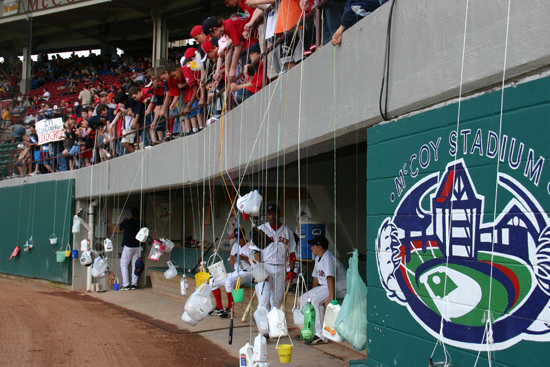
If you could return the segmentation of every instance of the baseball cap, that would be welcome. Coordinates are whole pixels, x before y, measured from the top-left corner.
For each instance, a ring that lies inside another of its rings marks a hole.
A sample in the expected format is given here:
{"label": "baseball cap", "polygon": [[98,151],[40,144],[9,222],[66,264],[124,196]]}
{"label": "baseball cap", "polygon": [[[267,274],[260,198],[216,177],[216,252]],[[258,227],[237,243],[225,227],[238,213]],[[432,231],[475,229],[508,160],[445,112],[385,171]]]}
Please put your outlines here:
{"label": "baseball cap", "polygon": [[272,212],[278,212],[278,208],[277,205],[272,203],[267,206],[267,213]]}
{"label": "baseball cap", "polygon": [[186,60],[191,58],[194,57],[195,53],[198,50],[194,48],[189,48],[185,51],[184,56]]}
{"label": "baseball cap", "polygon": [[100,91],[100,97],[104,97],[109,95],[108,94],[106,91],[102,91],[101,93]]}
{"label": "baseball cap", "polygon": [[210,40],[206,40],[201,46],[204,52],[207,53],[214,47]]}
{"label": "baseball cap", "polygon": [[84,120],[82,117],[79,117],[76,121],[77,125],[78,124]]}
{"label": "baseball cap", "polygon": [[260,47],[259,42],[256,42],[256,43],[249,47],[248,52],[249,50],[249,53],[255,52],[256,53],[261,53],[261,51]]}
{"label": "baseball cap", "polygon": [[68,117],[76,121],[77,119],[76,115],[72,114]]}
{"label": "baseball cap", "polygon": [[[240,229],[236,228],[233,233],[234,238],[237,238],[239,235],[239,230]],[[241,234],[240,233],[240,238],[244,238],[245,232],[242,228],[240,228]]]}
{"label": "baseball cap", "polygon": [[195,37],[201,33],[203,33],[203,29],[201,25],[196,25],[198,26],[193,27],[190,33],[191,35],[191,37]]}
{"label": "baseball cap", "polygon": [[202,27],[202,29],[205,34],[205,35],[209,35],[213,30],[213,28],[217,26],[218,21],[216,18],[211,16],[211,17],[206,18],[203,22]]}
{"label": "baseball cap", "polygon": [[309,245],[315,246],[313,245],[324,247],[322,248],[327,249],[329,244],[329,243],[325,236],[319,235],[308,241],[307,241]]}

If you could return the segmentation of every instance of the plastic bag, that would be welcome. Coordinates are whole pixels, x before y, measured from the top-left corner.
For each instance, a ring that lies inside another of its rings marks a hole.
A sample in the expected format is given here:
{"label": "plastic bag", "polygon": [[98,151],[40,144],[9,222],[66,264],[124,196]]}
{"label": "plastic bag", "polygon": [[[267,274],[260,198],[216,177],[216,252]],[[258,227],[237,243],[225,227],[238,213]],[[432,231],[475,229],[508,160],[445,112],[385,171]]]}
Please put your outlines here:
{"label": "plastic bag", "polygon": [[335,323],[336,330],[341,337],[349,342],[355,350],[360,351],[366,348],[367,342],[367,288],[358,271],[358,251],[355,250],[349,262],[349,267],[346,280],[347,292],[337,319]]}
{"label": "plastic bag", "polygon": [[148,256],[148,259],[155,261],[159,261],[166,247],[160,241],[156,240],[154,240],[150,252]]}

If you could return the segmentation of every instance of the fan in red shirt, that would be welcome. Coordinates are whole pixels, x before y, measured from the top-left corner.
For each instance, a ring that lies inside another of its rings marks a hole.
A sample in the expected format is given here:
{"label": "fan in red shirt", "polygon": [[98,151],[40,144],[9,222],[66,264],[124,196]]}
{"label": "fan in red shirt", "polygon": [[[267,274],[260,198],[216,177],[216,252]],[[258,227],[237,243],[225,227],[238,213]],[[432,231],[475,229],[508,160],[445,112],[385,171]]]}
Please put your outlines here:
{"label": "fan in red shirt", "polygon": [[183,111],[184,128],[188,135],[195,133],[204,128],[204,121],[202,118],[202,114],[199,114],[200,110],[199,107],[202,107],[203,102],[202,97],[199,102],[199,88],[200,72],[191,70],[190,64],[197,50],[193,48],[186,49],[184,64],[182,68],[183,78],[187,85],[185,88],[184,101],[185,107]]}
{"label": "fan in red shirt", "polygon": [[[211,35],[211,37],[219,38],[225,34],[230,38],[234,47],[233,52],[229,51],[226,57],[226,65],[230,65],[228,77],[231,81],[235,80],[237,65],[241,56],[241,51],[246,50],[252,45],[258,42],[257,36],[251,34],[248,39],[244,39],[243,34],[245,25],[248,23],[248,19],[240,17],[233,17],[222,22],[214,17],[208,17],[203,23],[203,30],[206,35]],[[227,50],[229,46],[224,49]]]}

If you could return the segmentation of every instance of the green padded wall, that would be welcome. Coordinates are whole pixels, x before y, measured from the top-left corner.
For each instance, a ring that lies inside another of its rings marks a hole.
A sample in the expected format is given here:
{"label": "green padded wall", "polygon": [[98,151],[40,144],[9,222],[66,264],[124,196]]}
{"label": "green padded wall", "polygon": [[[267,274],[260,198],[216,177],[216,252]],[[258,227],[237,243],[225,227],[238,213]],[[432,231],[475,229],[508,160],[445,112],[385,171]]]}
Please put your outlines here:
{"label": "green padded wall", "polygon": [[[0,188],[0,230],[2,237],[0,244],[0,273],[44,279],[67,284],[71,284],[72,262],[70,258],[59,264],[56,259],[56,253],[62,245],[64,250],[68,243],[72,247],[72,218],[74,210],[74,180],[63,180],[20,185],[16,187]],[[32,235],[35,246],[28,252],[23,252],[23,245]],[[11,260],[10,256],[17,244],[21,247],[19,255]],[[51,245],[49,239],[54,232],[58,239],[58,245]]]}
{"label": "green padded wall", "polygon": [[[462,101],[457,133],[458,102],[368,129],[367,172],[367,216],[368,342],[367,353],[369,366],[426,366],[438,339],[444,341],[452,359],[453,367],[474,366],[479,353],[478,366],[487,366],[487,348],[493,349],[492,366],[541,366],[550,364],[550,219],[550,78],[546,77],[504,89],[502,122],[500,113],[502,89]],[[494,343],[484,343],[484,330],[492,330]],[[443,352],[440,344],[436,350],[436,360],[442,361]],[[489,309],[492,315],[493,323],[484,321]]]}

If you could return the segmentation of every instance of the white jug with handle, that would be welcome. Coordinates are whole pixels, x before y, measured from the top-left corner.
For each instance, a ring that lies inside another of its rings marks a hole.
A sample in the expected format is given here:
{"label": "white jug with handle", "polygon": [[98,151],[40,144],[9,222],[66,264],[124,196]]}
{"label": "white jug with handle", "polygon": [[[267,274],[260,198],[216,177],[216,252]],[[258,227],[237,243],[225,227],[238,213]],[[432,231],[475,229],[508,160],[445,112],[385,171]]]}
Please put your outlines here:
{"label": "white jug with handle", "polygon": [[268,313],[267,309],[263,306],[258,306],[257,310],[254,313],[254,320],[256,321],[259,333],[263,335],[267,334],[269,331],[268,317]]}
{"label": "white jug with handle", "polygon": [[283,311],[275,307],[274,306],[268,314],[269,330],[269,334],[270,338],[276,338],[288,335],[288,329],[285,314]]}
{"label": "white jug with handle", "polygon": [[269,362],[255,362],[253,366],[251,367],[270,367],[270,366]]}
{"label": "white jug with handle", "polygon": [[105,252],[109,252],[113,251],[113,247],[112,242],[109,238],[106,238],[104,241],[104,250]]}
{"label": "white jug with handle", "polygon": [[167,262],[168,268],[164,273],[164,275],[167,279],[171,279],[177,275],[177,270],[176,268],[171,261],[170,261]]}
{"label": "white jug with handle", "polygon": [[255,339],[254,342],[254,361],[257,362],[263,362],[267,361],[267,354],[266,339],[262,334],[258,334]]}
{"label": "white jug with handle", "polygon": [[142,227],[135,238],[139,241],[142,242],[146,242],[149,235],[149,229],[146,227]]}
{"label": "white jug with handle", "polygon": [[87,239],[83,239],[81,242],[81,252],[87,251],[88,249],[88,241]]}

